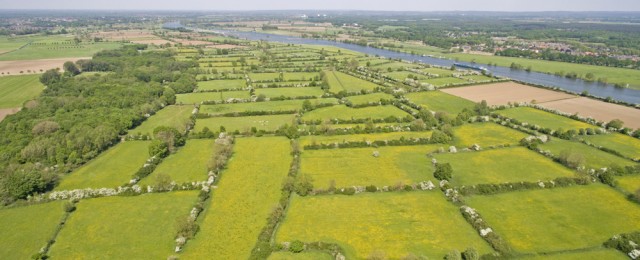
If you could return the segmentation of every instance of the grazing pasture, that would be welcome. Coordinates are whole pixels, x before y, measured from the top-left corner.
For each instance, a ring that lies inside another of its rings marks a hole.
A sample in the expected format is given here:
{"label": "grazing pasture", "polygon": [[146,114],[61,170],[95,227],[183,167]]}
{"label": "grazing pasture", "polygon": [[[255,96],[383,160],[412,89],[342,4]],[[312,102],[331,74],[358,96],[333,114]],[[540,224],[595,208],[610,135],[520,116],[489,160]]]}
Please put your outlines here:
{"label": "grazing pasture", "polygon": [[301,146],[309,145],[314,144],[330,144],[347,142],[378,141],[385,141],[398,140],[402,138],[406,139],[425,138],[430,138],[432,132],[391,132],[389,133],[361,134],[347,135],[340,135],[318,136],[304,136],[300,137],[299,142]]}
{"label": "grazing pasture", "polygon": [[512,148],[496,149],[477,152],[466,152],[439,154],[433,155],[439,163],[450,163],[453,169],[453,176],[450,182],[456,186],[481,184],[528,181],[532,182],[548,180],[554,179],[558,177],[570,177],[575,176],[573,172],[545,157],[527,149],[522,147],[516,147]]}
{"label": "grazing pasture", "polygon": [[358,92],[364,90],[371,91],[380,86],[371,82],[357,78],[341,72],[335,71],[324,71],[330,88],[330,92],[337,93],[343,91],[348,93],[353,92]]}
{"label": "grazing pasture", "polygon": [[379,102],[382,100],[395,100],[395,97],[391,95],[384,93],[374,93],[372,94],[362,95],[350,96],[346,98],[349,101],[355,105],[362,104],[372,103],[375,102]]}
{"label": "grazing pasture", "polygon": [[[433,145],[426,146],[391,146],[375,148],[360,148],[317,150],[306,150],[302,155],[302,159],[300,173],[311,177],[314,187],[324,189],[329,188],[332,183],[338,188],[357,186],[375,185],[379,187],[395,185],[399,183],[410,184],[429,180],[433,180],[433,166],[426,154],[437,150],[439,146]],[[378,157],[373,156],[374,151],[380,152]]]}
{"label": "grazing pasture", "polygon": [[294,197],[291,202],[289,213],[277,232],[275,240],[280,242],[298,240],[311,242],[318,241],[337,243],[345,249],[347,259],[365,259],[379,250],[390,259],[400,259],[410,254],[438,259],[455,249],[462,251],[473,246],[481,255],[493,251],[463,218],[456,206],[446,201],[442,193],[435,191],[421,192],[364,194],[353,196],[336,196]]}
{"label": "grazing pasture", "polygon": [[614,133],[612,134],[607,134],[587,136],[584,137],[585,140],[593,144],[615,150],[616,151],[625,156],[633,159],[640,160],[640,140],[626,135]]}
{"label": "grazing pasture", "polygon": [[142,134],[149,134],[149,136],[153,136],[153,130],[160,126],[165,126],[172,127],[183,133],[186,132],[186,125],[190,122],[190,118],[194,109],[194,107],[190,105],[171,105],[173,106],[168,106],[162,109],[142,123],[143,124],[128,132],[135,134],[139,133]]}
{"label": "grazing pasture", "polygon": [[[245,103],[226,104],[210,105],[201,105],[200,113],[215,115],[238,112],[273,111],[293,111],[302,110],[303,100],[286,100],[282,101],[255,102]],[[336,104],[338,100],[331,98],[325,99],[314,99],[310,100],[311,104]]]}
{"label": "grazing pasture", "polygon": [[636,193],[639,189],[640,191],[640,176],[636,175],[629,175],[627,176],[621,176],[616,178],[619,187],[625,191],[629,193]]}
{"label": "grazing pasture", "polygon": [[410,115],[396,107],[391,105],[359,108],[350,108],[343,105],[336,105],[334,106],[317,109],[304,114],[303,120],[323,120],[338,119],[342,120],[363,119],[383,119],[389,117],[396,117],[403,118]]}
{"label": "grazing pasture", "polygon": [[466,108],[472,110],[474,106],[474,103],[465,99],[461,98],[439,91],[430,91],[426,92],[420,92],[410,93],[404,96],[412,102],[422,107],[432,111],[439,112],[446,112],[451,114],[455,114],[459,113]]}
{"label": "grazing pasture", "polygon": [[97,259],[101,258],[116,259],[163,259],[174,253],[176,231],[175,224],[178,217],[188,215],[197,198],[197,191],[181,191],[179,192],[148,194],[132,197],[109,197],[86,200],[81,201],[65,224],[65,228],[61,231],[50,251],[51,258],[60,259]]}
{"label": "grazing pasture", "polygon": [[504,116],[515,119],[521,122],[525,122],[529,124],[537,125],[543,128],[549,128],[553,130],[561,129],[568,130],[570,129],[577,130],[581,128],[598,128],[598,126],[593,125],[582,122],[541,110],[528,107],[516,107],[498,111],[497,113]]}
{"label": "grazing pasture", "polygon": [[518,253],[536,253],[578,249],[598,246],[608,239],[617,234],[637,231],[640,227],[640,206],[626,200],[623,195],[602,184],[594,184],[586,186],[577,186],[565,188],[513,192],[487,196],[475,196],[466,198],[467,204],[475,209],[482,215],[484,220]]}
{"label": "grazing pasture", "polygon": [[238,89],[238,90],[246,88],[246,84],[245,80],[213,80],[209,81],[201,81],[197,83],[198,85],[197,90],[200,91],[217,90]]}
{"label": "grazing pasture", "polygon": [[473,124],[467,124],[454,128],[454,144],[459,147],[470,147],[475,144],[477,144],[485,148],[489,146],[505,145],[506,144],[513,145],[518,144],[521,139],[527,137],[527,135],[516,130],[493,123],[475,123]]}
{"label": "grazing pasture", "polygon": [[237,99],[249,99],[250,95],[248,91],[230,91],[226,92],[206,92],[198,93],[180,94],[176,95],[176,104],[199,104],[206,101],[225,101],[232,98]]}
{"label": "grazing pasture", "polygon": [[189,139],[186,143],[184,147],[182,147],[175,153],[164,159],[162,163],[158,165],[154,172],[145,178],[140,183],[140,185],[156,185],[158,174],[163,174],[169,176],[171,180],[177,183],[181,183],[197,181],[203,181],[207,179],[208,168],[208,164],[211,159],[215,151],[214,140],[210,139]]}
{"label": "grazing pasture", "polygon": [[197,119],[194,131],[200,131],[205,127],[207,127],[213,131],[218,131],[222,125],[230,132],[237,131],[243,132],[250,131],[253,126],[258,130],[273,131],[286,124],[290,125],[294,122],[295,116],[293,115],[285,114],[283,115],[253,116],[239,117],[217,117],[201,119]]}
{"label": "grazing pasture", "polygon": [[635,163],[630,160],[625,159],[578,142],[569,141],[557,138],[553,138],[552,140],[539,146],[539,149],[550,151],[555,155],[560,157],[562,153],[569,153],[575,156],[577,163],[588,168],[597,169],[609,167],[613,164],[623,166],[634,165]]}
{"label": "grazing pasture", "polygon": [[287,174],[291,160],[289,142],[285,138],[279,137],[263,138],[237,138],[234,147],[234,155],[213,192],[209,207],[203,214],[200,231],[193,240],[188,243],[183,254],[185,259],[204,259],[208,258],[223,259],[244,259],[248,258],[261,229],[266,223],[266,219],[277,204],[281,193],[281,186]]}
{"label": "grazing pasture", "polygon": [[63,177],[60,183],[55,190],[66,190],[90,188],[103,188],[101,187],[113,188],[127,183],[131,180],[133,175],[145,162],[149,157],[148,147],[150,142],[142,141],[127,141],[118,144],[104,152],[97,157],[71,173]]}
{"label": "grazing pasture", "polygon": [[4,209],[0,209],[0,241],[3,245],[0,249],[0,258],[5,259],[30,259],[32,255],[38,253],[41,247],[45,246],[47,242],[53,235],[55,230],[62,219],[63,213],[63,202],[57,201],[42,204],[20,207]]}

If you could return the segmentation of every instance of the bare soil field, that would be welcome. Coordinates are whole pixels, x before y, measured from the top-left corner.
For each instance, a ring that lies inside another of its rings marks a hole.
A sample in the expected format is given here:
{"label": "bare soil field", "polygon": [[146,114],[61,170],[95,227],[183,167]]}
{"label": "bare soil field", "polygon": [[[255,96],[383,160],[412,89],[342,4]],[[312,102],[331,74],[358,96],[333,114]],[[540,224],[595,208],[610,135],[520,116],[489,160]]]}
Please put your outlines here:
{"label": "bare soil field", "polygon": [[148,31],[140,30],[129,30],[127,31],[113,31],[101,32],[92,34],[92,37],[99,37],[111,41],[116,40],[114,41],[127,40],[139,39],[150,38],[159,38]]}
{"label": "bare soil field", "polygon": [[168,43],[173,44],[173,42],[159,38],[155,39],[151,39],[139,40],[134,40],[130,41],[133,43],[140,44],[147,44],[158,45],[162,45]]}
{"label": "bare soil field", "polygon": [[614,119],[619,119],[623,121],[625,127],[633,128],[635,129],[640,128],[640,109],[633,108],[615,104],[605,102],[584,97],[569,99],[548,102],[541,104],[544,107],[572,114],[577,113],[581,116],[586,117],[591,117],[597,120],[607,122]]}
{"label": "bare soil field", "polygon": [[20,75],[21,70],[24,74],[42,73],[47,70],[57,68],[62,68],[64,62],[69,61],[76,61],[82,59],[91,59],[91,57],[77,57],[73,58],[60,58],[52,59],[30,60],[4,61],[0,61],[0,76],[13,75]]}
{"label": "bare soil field", "polygon": [[533,87],[511,82],[500,83],[454,88],[442,89],[443,92],[464,98],[476,102],[486,100],[489,105],[505,105],[510,102],[527,102],[531,103],[533,101],[538,104],[553,101],[575,98],[577,96],[559,92]]}
{"label": "bare soil field", "polygon": [[2,121],[6,116],[17,113],[19,110],[20,112],[20,108],[8,108],[6,109],[0,109],[0,121]]}

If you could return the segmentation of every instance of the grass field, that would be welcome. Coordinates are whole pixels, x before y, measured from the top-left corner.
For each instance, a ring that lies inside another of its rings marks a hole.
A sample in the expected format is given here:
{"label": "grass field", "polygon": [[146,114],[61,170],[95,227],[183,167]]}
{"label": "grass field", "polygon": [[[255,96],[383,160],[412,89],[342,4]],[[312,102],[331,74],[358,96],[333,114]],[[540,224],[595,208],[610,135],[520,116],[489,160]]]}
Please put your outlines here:
{"label": "grass field", "polygon": [[532,260],[540,259],[573,260],[596,259],[621,260],[625,260],[629,259],[625,254],[617,250],[613,249],[593,249],[589,250],[580,252],[571,252],[555,254],[544,255],[540,255],[528,257],[523,257],[518,259]]}
{"label": "grass field", "polygon": [[[286,81],[294,81],[292,80],[301,81],[305,81],[314,79],[315,77],[319,77],[319,73],[307,72],[294,72],[290,73],[284,72],[286,73],[282,73],[283,79]],[[281,73],[249,73],[249,77],[253,81],[274,81],[279,79]]]}
{"label": "grass field", "polygon": [[615,150],[616,151],[623,155],[633,159],[640,159],[640,140],[629,136],[615,133],[613,134],[586,136],[584,138],[588,141],[598,146],[600,146]]}
{"label": "grass field", "polygon": [[0,77],[0,108],[17,108],[21,107],[25,101],[31,100],[38,96],[43,91],[44,87],[39,80],[39,75],[25,75],[23,76],[10,76]]}
{"label": "grass field", "polygon": [[454,71],[448,69],[434,68],[424,68],[426,69],[421,69],[421,71],[428,73],[433,76],[438,77],[450,77],[453,75]]}
{"label": "grass field", "polygon": [[423,80],[428,78],[426,76],[408,71],[395,71],[393,72],[385,73],[384,75],[386,76],[394,79],[401,82],[408,78],[409,78],[410,74],[412,77],[416,77],[417,76],[419,80]]}
{"label": "grass field", "polygon": [[124,45],[120,43],[82,43],[78,45],[72,44],[56,44],[48,43],[45,45],[30,45],[18,50],[0,55],[0,61],[17,60],[24,60],[47,59],[55,58],[88,57],[100,51],[105,50],[116,49]]}
{"label": "grass field", "polygon": [[362,90],[367,90],[371,91],[380,86],[368,81],[357,78],[341,72],[335,71],[325,71],[328,82],[330,88],[330,92],[337,93],[342,91],[351,92],[358,92]]}
{"label": "grass field", "polygon": [[213,131],[219,131],[220,126],[224,126],[228,132],[238,131],[242,132],[251,130],[252,127],[256,127],[257,130],[274,131],[286,124],[291,125],[295,118],[295,115],[284,114],[286,115],[251,116],[243,117],[218,117],[202,119],[197,119],[195,127],[195,131],[202,131],[203,127],[207,127]]}
{"label": "grass field", "polygon": [[504,116],[515,119],[521,122],[537,125],[543,128],[549,128],[553,130],[556,130],[561,128],[565,130],[574,129],[576,130],[582,128],[598,128],[596,126],[562,116],[550,113],[545,111],[527,107],[517,107],[498,111],[497,113]]}
{"label": "grass field", "polygon": [[588,168],[598,169],[611,166],[613,164],[617,164],[621,166],[633,165],[634,162],[594,148],[581,143],[564,140],[558,138],[554,138],[549,142],[539,146],[540,149],[551,151],[554,155],[559,156],[564,151],[569,151],[575,154],[580,155],[584,158],[584,166]]}
{"label": "grass field", "polygon": [[606,186],[599,184],[593,184],[588,186],[578,186],[556,189],[540,190],[506,193],[489,196],[475,196],[466,198],[467,204],[478,210],[488,224],[511,245],[514,250],[524,253],[545,252],[574,249],[598,246],[608,239],[617,234],[640,230],[640,206],[627,201],[621,194]]}
{"label": "grass field", "polygon": [[419,81],[422,83],[428,83],[436,87],[442,87],[454,85],[459,84],[470,83],[468,80],[451,77],[448,77],[444,78],[436,78],[424,80]]}
{"label": "grass field", "polygon": [[128,141],[116,145],[78,169],[62,178],[60,185],[55,190],[67,190],[89,188],[100,188],[104,187],[113,188],[129,182],[133,175],[145,162],[149,158],[148,151],[149,142],[141,141]]}
{"label": "grass field", "polygon": [[64,213],[63,208],[63,202],[58,201],[24,207],[20,207],[0,210],[0,243],[2,243],[2,247],[0,247],[0,259],[31,259],[31,256],[39,252],[40,248],[46,245],[47,241],[51,238]]}
{"label": "grass field", "polygon": [[55,259],[164,259],[173,253],[175,245],[174,239],[176,233],[175,224],[177,218],[188,214],[196,200],[197,196],[196,190],[186,192],[177,192],[153,194],[147,194],[135,197],[109,197],[85,200],[79,203],[75,212],[70,216],[51,249],[50,256]]}
{"label": "grass field", "polygon": [[380,250],[390,259],[400,259],[411,253],[418,256],[425,256],[431,259],[440,259],[449,252],[455,249],[462,251],[469,247],[475,247],[480,254],[492,252],[489,246],[464,220],[455,206],[447,202],[441,192],[412,192],[408,193],[396,193],[364,194],[356,196],[333,196],[295,197],[292,201],[286,218],[277,232],[276,241],[289,241],[298,240],[311,242],[316,241],[332,242],[340,244],[345,250],[348,259],[366,259],[375,251]]}
{"label": "grass field", "polygon": [[384,93],[379,92],[381,93],[376,93],[364,95],[349,96],[349,97],[345,98],[350,101],[355,105],[360,104],[366,104],[372,102],[378,102],[381,100],[394,100],[395,98],[394,96]]}
{"label": "grass field", "polygon": [[343,105],[338,105],[329,107],[317,109],[304,114],[303,119],[304,121],[313,120],[320,120],[339,119],[343,120],[360,119],[383,119],[389,117],[398,117],[402,118],[409,115],[404,111],[392,105],[360,108],[350,108]]}
{"label": "grass field", "polygon": [[488,150],[480,152],[471,152],[451,154],[436,154],[434,157],[441,163],[450,163],[453,169],[453,176],[450,182],[456,186],[479,184],[492,183],[516,182],[525,181],[534,182],[540,180],[549,180],[559,177],[569,177],[574,176],[573,172],[545,157],[527,149],[522,147]]}
{"label": "grass field", "polygon": [[379,69],[383,71],[388,71],[389,67],[393,70],[403,70],[407,68],[417,68],[420,66],[419,65],[402,62],[388,62],[390,63],[385,63],[372,66],[373,69]]}
{"label": "grass field", "polygon": [[[310,176],[313,180],[314,187],[321,188],[328,188],[331,182],[335,182],[335,187],[342,188],[356,185],[361,186],[373,185],[380,186],[391,186],[399,183],[410,184],[433,179],[433,168],[430,160],[425,154],[437,150],[438,146],[431,145],[427,146],[395,146],[372,148],[335,149],[327,150],[307,150],[302,154],[301,173]],[[375,150],[381,154],[377,158],[372,155]]]}
{"label": "grass field", "polygon": [[209,208],[204,214],[201,224],[201,229],[196,238],[188,243],[183,254],[184,259],[247,259],[258,237],[260,230],[266,223],[266,219],[277,204],[280,196],[282,183],[288,172],[291,160],[289,143],[285,138],[275,137],[273,138],[238,138],[234,147],[234,155],[213,193]]}
{"label": "grass field", "polygon": [[618,186],[624,190],[630,193],[634,193],[639,190],[640,190],[640,176],[636,175],[626,175],[628,176],[615,177],[618,182]]}
{"label": "grass field", "polygon": [[[228,104],[208,105],[202,105],[199,113],[204,113],[214,115],[236,112],[263,111],[291,111],[302,110],[303,100],[286,100],[282,101],[255,102],[245,103]],[[333,98],[327,98],[323,99],[308,100],[313,104],[336,104],[337,100]]]}
{"label": "grass field", "polygon": [[301,253],[281,252],[274,252],[269,256],[268,260],[333,260],[334,258],[329,254],[323,252],[311,251],[305,251]]}
{"label": "grass field", "polygon": [[210,81],[202,81],[198,82],[198,85],[197,90],[201,91],[212,90],[235,89],[244,89],[246,86],[245,80],[212,80]]}
{"label": "grass field", "polygon": [[469,147],[475,144],[477,144],[484,148],[488,146],[497,145],[509,144],[513,145],[518,144],[521,139],[527,137],[527,135],[516,130],[493,123],[475,123],[473,124],[467,124],[454,128],[454,144],[459,147]]}
{"label": "grass field", "polygon": [[264,95],[268,98],[279,97],[283,96],[286,97],[292,97],[311,96],[320,97],[325,93],[322,89],[315,87],[285,87],[283,88],[259,88],[255,90],[255,95]]}
{"label": "grass field", "polygon": [[412,102],[425,108],[432,111],[443,111],[448,113],[455,114],[459,113],[466,108],[472,110],[474,107],[474,103],[465,99],[461,98],[439,91],[431,91],[427,92],[420,92],[410,93],[404,96]]}
{"label": "grass field", "polygon": [[180,94],[176,95],[176,104],[198,104],[205,101],[217,101],[226,100],[230,98],[249,99],[250,95],[248,91],[230,91],[226,92],[208,92],[198,93]]}
{"label": "grass field", "polygon": [[187,122],[189,122],[191,114],[194,109],[194,107],[190,105],[171,105],[173,106],[168,106],[162,109],[142,123],[141,125],[129,131],[130,133],[137,134],[137,133],[153,135],[153,131],[156,127],[163,126],[173,127],[179,131],[183,133],[186,131],[186,126]]}
{"label": "grass field", "polygon": [[155,185],[158,174],[165,174],[172,178],[170,179],[178,183],[182,183],[196,181],[203,181],[207,179],[208,163],[211,159],[214,152],[214,139],[189,139],[184,147],[180,148],[177,153],[171,155],[167,158],[157,167],[153,173],[141,181],[141,185]]}
{"label": "grass field", "polygon": [[319,144],[329,144],[346,142],[359,141],[383,141],[398,140],[404,137],[405,139],[414,138],[427,138],[431,137],[431,132],[392,132],[390,133],[360,134],[350,135],[341,135],[319,136],[303,136],[299,138],[299,143],[301,146],[310,145],[314,143]]}

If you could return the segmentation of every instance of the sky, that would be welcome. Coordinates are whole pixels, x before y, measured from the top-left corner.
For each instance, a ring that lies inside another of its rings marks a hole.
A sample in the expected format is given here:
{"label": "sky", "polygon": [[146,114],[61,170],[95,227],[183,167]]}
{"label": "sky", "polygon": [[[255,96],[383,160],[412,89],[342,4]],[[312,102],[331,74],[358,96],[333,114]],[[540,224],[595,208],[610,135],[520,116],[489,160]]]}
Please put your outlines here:
{"label": "sky", "polygon": [[200,10],[204,11],[227,10],[358,10],[415,11],[640,11],[640,0],[498,0],[174,0],[170,1],[150,0],[67,0],[60,1],[50,0],[0,0],[0,9],[58,9],[123,10]]}

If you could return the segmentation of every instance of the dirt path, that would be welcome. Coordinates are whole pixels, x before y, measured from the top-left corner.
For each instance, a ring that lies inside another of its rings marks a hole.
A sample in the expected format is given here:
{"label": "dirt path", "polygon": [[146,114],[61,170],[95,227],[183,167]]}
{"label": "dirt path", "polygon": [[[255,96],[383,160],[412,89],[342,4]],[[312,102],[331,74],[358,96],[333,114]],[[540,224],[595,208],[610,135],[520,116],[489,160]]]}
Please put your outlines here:
{"label": "dirt path", "polygon": [[[64,62],[69,61],[76,61],[82,59],[91,59],[91,57],[72,57],[70,58],[42,59],[38,60],[27,60],[5,61],[0,61],[0,76],[15,75],[30,74],[41,73],[47,70],[57,68],[62,68]],[[22,71],[24,73],[19,73]]]}

